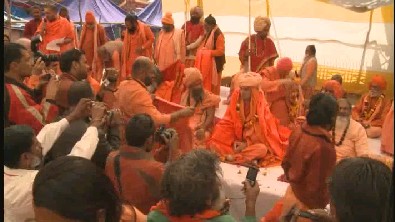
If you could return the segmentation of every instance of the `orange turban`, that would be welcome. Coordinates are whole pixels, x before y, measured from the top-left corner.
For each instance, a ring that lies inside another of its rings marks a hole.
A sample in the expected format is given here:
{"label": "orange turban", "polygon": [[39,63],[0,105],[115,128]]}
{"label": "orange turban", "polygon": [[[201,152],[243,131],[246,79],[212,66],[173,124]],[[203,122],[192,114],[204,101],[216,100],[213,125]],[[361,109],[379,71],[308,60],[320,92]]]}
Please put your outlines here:
{"label": "orange turban", "polygon": [[251,72],[247,72],[249,73],[244,73],[239,75],[237,79],[239,87],[258,87],[261,85],[262,77],[257,73]]}
{"label": "orange turban", "polygon": [[168,11],[162,19],[162,22],[163,24],[167,24],[174,25],[174,21],[172,15],[173,14],[169,12]]}
{"label": "orange turban", "polygon": [[280,58],[277,62],[277,63],[276,67],[278,71],[279,70],[287,72],[291,71],[293,67],[293,64],[291,59],[287,57],[282,57],[284,58]]}
{"label": "orange turban", "polygon": [[185,76],[184,81],[184,85],[188,88],[192,85],[194,85],[202,82],[203,80],[203,78],[201,72],[196,68],[187,68],[184,70]]}
{"label": "orange turban", "polygon": [[338,81],[334,80],[329,80],[325,82],[324,81],[323,88],[325,91],[329,91],[333,92],[333,97],[334,95],[336,99],[339,99],[343,97],[344,96],[344,92],[342,88],[342,87]]}
{"label": "orange turban", "polygon": [[95,23],[96,21],[94,14],[92,11],[87,11],[85,17],[85,21],[86,23],[90,23],[91,25],[91,23]]}
{"label": "orange turban", "polygon": [[384,77],[380,75],[375,75],[374,77],[373,75],[371,82],[369,84],[369,90],[371,87],[372,83],[373,83],[377,85],[382,89],[380,90],[385,90],[387,85],[387,83]]}

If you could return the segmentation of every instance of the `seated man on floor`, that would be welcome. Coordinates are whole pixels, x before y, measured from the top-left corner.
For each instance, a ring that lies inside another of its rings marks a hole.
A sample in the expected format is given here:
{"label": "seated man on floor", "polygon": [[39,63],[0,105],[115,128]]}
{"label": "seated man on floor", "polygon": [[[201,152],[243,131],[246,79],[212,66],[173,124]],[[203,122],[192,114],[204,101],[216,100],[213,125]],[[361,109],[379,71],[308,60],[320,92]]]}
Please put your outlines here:
{"label": "seated man on floor", "polygon": [[346,99],[338,99],[338,105],[339,109],[334,132],[335,143],[337,162],[343,159],[351,157],[357,157],[366,156],[380,161],[390,167],[392,166],[393,158],[374,154],[369,150],[368,143],[368,138],[365,130],[363,126],[359,123],[351,118],[351,103]]}
{"label": "seated man on floor", "polygon": [[183,94],[181,100],[181,105],[195,107],[195,111],[194,115],[190,119],[190,127],[194,130],[193,145],[194,148],[205,147],[205,141],[209,138],[214,124],[215,112],[215,107],[218,106],[221,100],[220,97],[203,88],[203,78],[201,72],[196,68],[188,68],[184,70],[185,75],[184,83],[186,90]]}
{"label": "seated man on floor", "polygon": [[331,94],[333,96],[337,99],[344,98],[344,93],[345,93],[341,85],[338,81],[334,80],[327,80],[329,81],[325,81],[322,86],[322,90],[320,91]]}
{"label": "seated man on floor", "polygon": [[356,103],[352,111],[352,116],[354,120],[361,123],[366,130],[368,138],[377,138],[381,136],[382,128],[383,123],[386,116],[390,109],[391,105],[391,100],[385,96],[384,92],[382,91],[386,89],[387,83],[383,76],[376,75],[372,79],[369,85],[369,93],[362,96],[359,102]]}
{"label": "seated man on floor", "polygon": [[288,138],[290,134],[290,130],[284,127],[280,126],[279,121],[271,114],[269,106],[260,87],[262,79],[258,73],[244,73],[238,77],[238,81],[239,89],[235,89],[232,95],[230,103],[222,120],[215,126],[212,137],[208,143],[208,147],[216,152],[222,159],[235,164],[257,164],[262,167],[279,163],[283,158],[288,142]]}

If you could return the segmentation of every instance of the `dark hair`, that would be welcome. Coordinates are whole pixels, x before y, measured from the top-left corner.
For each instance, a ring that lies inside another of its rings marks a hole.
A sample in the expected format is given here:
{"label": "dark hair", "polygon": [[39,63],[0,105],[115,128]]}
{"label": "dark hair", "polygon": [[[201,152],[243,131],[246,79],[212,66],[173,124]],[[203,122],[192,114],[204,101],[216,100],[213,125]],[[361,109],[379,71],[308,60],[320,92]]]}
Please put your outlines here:
{"label": "dark hair", "polygon": [[153,135],[155,131],[155,127],[154,122],[150,116],[146,114],[137,114],[130,119],[127,125],[125,130],[125,134],[126,140],[128,145],[136,147],[142,147],[145,143],[148,138]]}
{"label": "dark hair", "polygon": [[24,125],[14,125],[4,129],[4,165],[10,168],[17,168],[20,158],[23,153],[30,152],[33,144],[33,139],[35,135],[34,131],[30,126]]}
{"label": "dark hair", "polygon": [[51,10],[55,12],[57,12],[58,9],[57,8],[55,4],[48,4],[44,5],[44,10],[46,8]]}
{"label": "dark hair", "polygon": [[65,12],[68,12],[68,9],[65,7],[61,7],[59,10],[59,12],[63,12],[61,11]]}
{"label": "dark hair", "polygon": [[316,55],[316,50],[315,45],[308,45],[307,47],[310,51],[312,55]]}
{"label": "dark hair", "polygon": [[158,66],[155,66],[155,80],[158,85],[160,85],[163,81],[163,76]]}
{"label": "dark hair", "polygon": [[23,50],[27,50],[23,45],[15,43],[8,43],[4,45],[4,55],[8,55],[6,56],[4,56],[4,62],[5,72],[11,71],[10,70],[10,64],[13,62],[20,62],[20,60],[22,57],[22,52]]}
{"label": "dark hair", "polygon": [[146,57],[140,56],[142,57],[138,57],[134,62],[132,66],[132,75],[133,77],[137,77],[142,71],[147,71],[145,70],[151,69],[152,65],[152,64],[148,58]]}
{"label": "dark hair", "polygon": [[83,51],[76,49],[71,49],[65,52],[60,55],[60,67],[61,71],[67,73],[71,71],[73,61],[74,62],[79,62],[81,58],[84,53]]}
{"label": "dark hair", "polygon": [[97,167],[90,161],[84,158],[75,156],[60,157],[46,165],[39,171],[35,178],[33,185],[33,201],[35,206],[45,208],[54,212],[66,218],[81,221],[96,221],[98,210],[105,210],[106,222],[120,221],[121,211],[121,202],[109,178],[104,174],[103,170]]}
{"label": "dark hair", "polygon": [[[389,197],[389,201],[387,201],[386,208],[385,207],[383,218],[381,222],[390,222],[394,221],[394,215],[393,211],[394,203],[394,174],[392,174],[392,176],[390,188]],[[392,173],[394,170],[394,164],[392,167]]]}
{"label": "dark hair", "polygon": [[333,125],[334,118],[335,118],[337,114],[338,108],[337,102],[333,96],[325,94],[326,93],[319,93],[312,96],[309,105],[309,110],[306,117],[307,121],[308,124],[312,126],[318,126],[325,127],[331,125]]}
{"label": "dark hair", "polygon": [[77,105],[82,98],[89,98],[89,99],[93,98],[94,94],[92,89],[89,83],[85,81],[76,81],[72,83],[68,92],[68,102],[70,106],[73,106]]}
{"label": "dark hair", "polygon": [[137,22],[138,18],[137,15],[133,14],[128,14],[125,18],[125,22],[128,21],[133,22],[131,23]]}
{"label": "dark hair", "polygon": [[383,217],[390,190],[392,171],[384,164],[379,161],[365,157],[359,157],[357,158],[348,158],[341,161],[336,166],[332,174],[329,185],[329,190],[332,202],[335,206],[337,218],[339,222],[357,222],[362,221],[377,222],[381,222]]}
{"label": "dark hair", "polygon": [[331,80],[334,80],[340,83],[341,85],[342,83],[342,76],[339,74],[334,74],[336,75],[332,75]]}
{"label": "dark hair", "polygon": [[162,198],[168,202],[168,208],[171,216],[194,215],[211,207],[207,205],[207,200],[215,201],[219,196],[219,191],[220,181],[218,176],[218,172],[221,172],[217,156],[213,153],[205,149],[194,149],[166,167],[161,183],[161,190]]}
{"label": "dark hair", "polygon": [[205,21],[206,24],[211,25],[216,25],[216,20],[210,13],[210,15],[206,17],[204,21]]}
{"label": "dark hair", "polygon": [[29,8],[29,12],[31,13],[35,10],[39,10],[41,13],[41,8],[38,6],[33,6]]}

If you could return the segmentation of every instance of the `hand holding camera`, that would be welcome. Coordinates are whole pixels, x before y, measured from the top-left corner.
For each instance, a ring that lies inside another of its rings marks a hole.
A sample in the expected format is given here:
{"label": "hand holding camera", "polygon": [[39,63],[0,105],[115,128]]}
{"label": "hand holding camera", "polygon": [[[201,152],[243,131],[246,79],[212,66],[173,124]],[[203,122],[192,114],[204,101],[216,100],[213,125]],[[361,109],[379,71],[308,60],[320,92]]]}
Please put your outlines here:
{"label": "hand holding camera", "polygon": [[161,144],[165,145],[171,150],[173,150],[178,149],[179,143],[179,138],[177,133],[175,129],[169,128],[166,129],[164,126],[161,126],[155,133],[155,137]]}
{"label": "hand holding camera", "polygon": [[91,116],[92,120],[91,121],[91,126],[100,127],[105,123],[105,117],[107,113],[107,109],[104,103],[98,102],[93,102],[91,106]]}

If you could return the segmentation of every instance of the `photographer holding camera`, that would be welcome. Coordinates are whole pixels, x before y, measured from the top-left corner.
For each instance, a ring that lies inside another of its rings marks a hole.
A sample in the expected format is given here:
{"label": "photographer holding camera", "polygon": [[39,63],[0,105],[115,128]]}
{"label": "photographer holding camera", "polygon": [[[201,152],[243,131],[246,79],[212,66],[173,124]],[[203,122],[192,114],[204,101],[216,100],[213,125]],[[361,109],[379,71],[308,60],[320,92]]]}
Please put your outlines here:
{"label": "photographer holding camera", "polygon": [[[146,215],[152,206],[156,204],[160,199],[160,182],[165,168],[163,162],[158,161],[158,154],[167,154],[167,161],[173,160],[179,157],[180,153],[178,145],[179,141],[178,135],[174,129],[161,129],[155,132],[155,125],[153,120],[148,114],[137,114],[130,119],[126,127],[125,134],[127,144],[120,147],[119,151],[111,152],[107,160],[105,171],[115,187],[119,192],[120,198],[124,201],[134,206]],[[159,148],[154,157],[151,153],[153,149],[155,140],[162,141],[165,147]]]}
{"label": "photographer holding camera", "polygon": [[54,101],[58,88],[58,82],[55,77],[49,78],[45,81],[49,81],[44,98],[43,97],[42,86],[48,84],[44,81],[36,89],[31,89],[27,86],[24,83],[25,78],[31,76],[33,67],[30,53],[24,46],[14,43],[10,43],[4,46],[4,55],[8,55],[4,58],[5,72],[5,86],[4,90],[5,112],[5,120],[6,126],[10,125],[21,124],[29,125],[38,133],[45,124],[51,122],[58,115],[58,109],[56,105],[54,105]]}
{"label": "photographer holding camera", "polygon": [[[120,116],[119,111],[115,110],[108,111],[107,107],[107,120],[99,129],[99,142],[91,161],[104,170],[106,160],[110,152],[119,148],[120,142],[119,132]],[[47,154],[45,163],[47,163],[55,159],[68,154],[76,142],[81,139],[81,138],[93,120],[91,119],[81,119],[72,123],[71,123],[59,137],[54,144],[50,152]],[[94,95],[90,86],[87,82],[77,81],[72,84],[68,93],[68,102],[70,106],[65,112],[64,115],[73,112],[76,106],[81,99],[87,99],[94,100]],[[105,104],[98,102],[93,102],[93,106],[105,107]]]}

